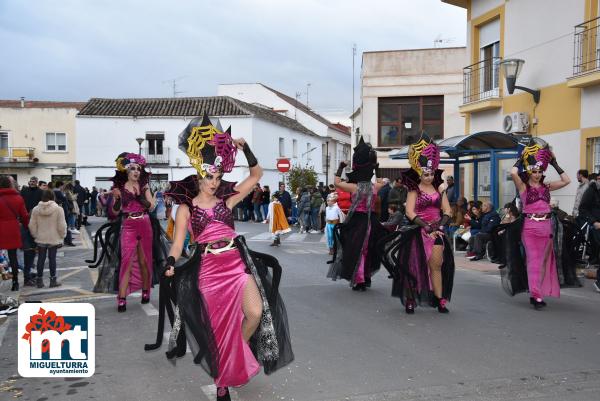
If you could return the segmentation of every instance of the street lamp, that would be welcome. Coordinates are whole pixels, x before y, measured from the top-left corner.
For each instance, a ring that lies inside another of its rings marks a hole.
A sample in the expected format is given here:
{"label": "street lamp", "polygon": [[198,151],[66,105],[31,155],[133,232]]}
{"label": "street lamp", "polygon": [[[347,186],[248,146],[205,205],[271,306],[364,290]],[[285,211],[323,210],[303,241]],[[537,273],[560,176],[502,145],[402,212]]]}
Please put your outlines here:
{"label": "street lamp", "polygon": [[139,138],[136,138],[136,140],[139,146],[138,155],[141,155],[141,146],[144,140],[145,139],[141,137],[137,137]]}
{"label": "street lamp", "polygon": [[523,65],[525,61],[521,59],[504,59],[500,64],[506,80],[508,93],[512,95],[515,89],[519,89],[529,93],[532,95],[535,103],[538,104],[540,100],[541,92],[540,90],[535,90],[520,86],[516,86],[516,80],[519,75]]}

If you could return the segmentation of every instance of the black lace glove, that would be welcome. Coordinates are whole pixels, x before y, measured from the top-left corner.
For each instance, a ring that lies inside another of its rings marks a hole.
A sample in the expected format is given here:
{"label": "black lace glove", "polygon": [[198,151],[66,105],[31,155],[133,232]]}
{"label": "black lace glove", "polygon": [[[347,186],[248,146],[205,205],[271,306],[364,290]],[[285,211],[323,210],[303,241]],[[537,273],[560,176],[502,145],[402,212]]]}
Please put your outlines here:
{"label": "black lace glove", "polygon": [[449,215],[445,214],[444,213],[439,223],[440,226],[442,227],[446,225],[451,219],[451,217]]}
{"label": "black lace glove", "polygon": [[173,256],[169,256],[166,260],[163,272],[163,275],[170,267],[174,267],[175,265],[175,259]]}
{"label": "black lace glove", "polygon": [[344,162],[340,162],[337,170],[334,176],[341,177],[343,173],[343,171],[347,166],[348,165]]}
{"label": "black lace glove", "polygon": [[412,223],[424,228],[427,233],[431,233],[433,230],[432,226],[428,224],[418,216],[416,216],[412,221]]}
{"label": "black lace glove", "polygon": [[381,175],[379,165],[379,163],[377,163],[374,165],[375,177],[378,178],[384,178]]}
{"label": "black lace glove", "polygon": [[151,207],[151,203],[146,199],[144,195],[139,195],[136,199],[144,208],[148,209]]}
{"label": "black lace glove", "polygon": [[119,198],[115,200],[112,207],[114,211],[119,211],[121,208],[121,198]]}
{"label": "black lace glove", "polygon": [[522,159],[519,157],[513,166],[514,167],[520,168],[518,169],[521,170],[522,168]]}
{"label": "black lace glove", "polygon": [[248,144],[249,143],[244,143],[243,147],[243,151],[248,163],[248,166],[251,168],[259,164],[255,156],[251,150]]}
{"label": "black lace glove", "polygon": [[562,173],[563,175],[564,171],[557,163],[557,161],[555,157],[553,156],[550,162],[550,166],[551,164],[560,176]]}

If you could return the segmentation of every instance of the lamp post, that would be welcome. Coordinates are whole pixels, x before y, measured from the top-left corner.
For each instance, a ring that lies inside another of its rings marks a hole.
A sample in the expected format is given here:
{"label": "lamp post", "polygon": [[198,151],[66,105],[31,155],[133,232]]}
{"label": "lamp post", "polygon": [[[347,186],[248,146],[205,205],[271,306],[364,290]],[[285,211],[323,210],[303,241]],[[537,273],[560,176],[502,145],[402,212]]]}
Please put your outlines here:
{"label": "lamp post", "polygon": [[512,95],[515,89],[519,89],[529,93],[533,96],[534,101],[537,105],[539,103],[541,94],[540,90],[534,90],[529,88],[516,85],[516,80],[520,72],[525,61],[521,59],[504,59],[500,64],[502,70],[504,74],[506,80],[508,93]]}
{"label": "lamp post", "polygon": [[139,146],[138,153],[138,155],[141,155],[141,146],[144,140],[145,139],[141,137],[137,137],[139,138],[136,138],[136,140]]}

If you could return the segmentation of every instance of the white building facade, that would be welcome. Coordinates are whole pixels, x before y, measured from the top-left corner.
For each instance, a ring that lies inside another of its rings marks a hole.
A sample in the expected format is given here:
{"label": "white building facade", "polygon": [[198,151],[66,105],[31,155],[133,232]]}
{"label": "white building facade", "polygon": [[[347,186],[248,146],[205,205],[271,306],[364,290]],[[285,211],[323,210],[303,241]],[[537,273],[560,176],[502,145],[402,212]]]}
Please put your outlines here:
{"label": "white building facade", "polygon": [[[193,118],[202,116],[206,110],[214,124],[219,121],[224,130],[230,126],[233,138],[243,138],[248,142],[264,170],[264,176],[260,183],[276,189],[283,176],[277,171],[276,165],[280,148],[280,138],[289,138],[290,142],[295,141],[298,147],[317,146],[315,157],[320,157],[321,138],[296,122],[278,114],[228,97],[207,97],[200,98],[126,99],[91,99],[78,115],[76,123],[78,135],[76,176],[84,186],[109,189],[111,185],[110,179],[114,174],[116,157],[122,152],[141,153],[147,160],[147,170],[151,171],[153,188],[165,187],[168,181],[179,180],[197,172],[190,166],[188,156],[178,148],[178,137]],[[236,168],[224,178],[230,181],[240,181],[248,175],[247,162],[240,151],[236,159]],[[137,138],[144,139],[140,147]],[[315,169],[322,178],[321,169]]]}
{"label": "white building facade", "polygon": [[219,96],[229,96],[245,102],[268,107],[278,113],[296,121],[315,133],[323,140],[319,143],[320,149],[315,149],[312,142],[310,147],[295,146],[292,138],[284,138],[284,150],[279,157],[291,159],[292,165],[312,166],[317,170],[322,170],[326,177],[320,177],[320,181],[332,184],[335,171],[340,161],[350,160],[350,129],[342,125],[333,123],[316,113],[305,105],[294,99],[278,91],[260,83],[251,83],[247,84],[219,84],[217,92]]}

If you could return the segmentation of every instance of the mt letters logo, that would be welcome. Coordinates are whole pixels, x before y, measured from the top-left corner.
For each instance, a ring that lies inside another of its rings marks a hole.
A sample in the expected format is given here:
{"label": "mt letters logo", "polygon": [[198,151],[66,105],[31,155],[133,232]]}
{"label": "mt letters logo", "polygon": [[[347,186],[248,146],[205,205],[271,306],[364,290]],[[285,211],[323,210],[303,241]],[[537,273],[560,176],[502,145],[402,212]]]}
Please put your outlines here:
{"label": "mt letters logo", "polygon": [[18,370],[20,375],[24,377],[89,377],[93,375],[95,368],[95,309],[90,303],[26,303],[19,306],[18,317]]}

